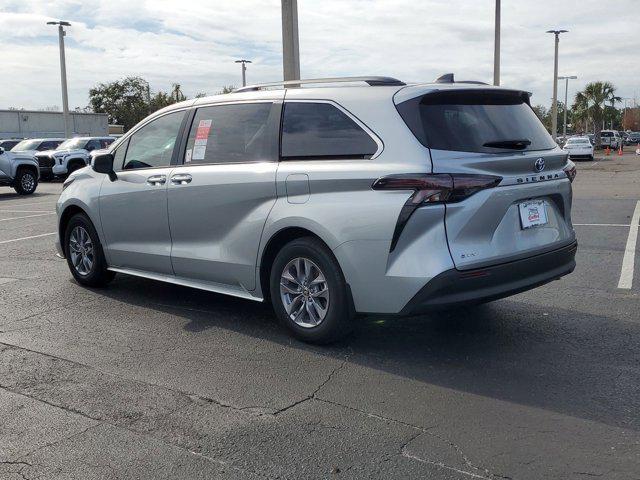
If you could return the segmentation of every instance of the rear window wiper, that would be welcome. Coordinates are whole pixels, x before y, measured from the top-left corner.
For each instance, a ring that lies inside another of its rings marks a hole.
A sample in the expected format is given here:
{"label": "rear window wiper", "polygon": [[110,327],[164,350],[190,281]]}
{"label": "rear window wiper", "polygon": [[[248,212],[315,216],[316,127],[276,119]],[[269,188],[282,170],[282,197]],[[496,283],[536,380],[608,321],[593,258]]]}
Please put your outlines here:
{"label": "rear window wiper", "polygon": [[487,142],[482,145],[485,147],[497,148],[508,149],[517,149],[519,150],[524,149],[531,144],[531,141],[527,139],[515,139],[511,140],[503,140],[493,141]]}

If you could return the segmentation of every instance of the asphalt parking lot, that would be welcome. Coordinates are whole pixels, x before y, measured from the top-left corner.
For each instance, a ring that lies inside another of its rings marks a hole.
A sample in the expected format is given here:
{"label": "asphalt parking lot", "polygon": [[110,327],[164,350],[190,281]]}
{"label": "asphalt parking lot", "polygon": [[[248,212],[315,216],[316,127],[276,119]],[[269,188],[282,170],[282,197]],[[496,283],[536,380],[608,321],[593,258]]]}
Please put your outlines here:
{"label": "asphalt parking lot", "polygon": [[0,478],[5,479],[323,478],[543,479],[640,479],[640,260],[636,259],[632,288],[619,288],[631,220],[640,199],[640,157],[630,153],[578,164],[572,215],[579,241],[576,270],[573,275],[523,294],[482,306],[411,318],[362,317],[354,335],[343,343],[323,348],[298,343],[276,324],[267,306],[205,292],[120,275],[106,290],[88,290],[75,285],[64,261],[54,257],[55,206],[61,183],[42,183],[34,196],[20,197],[8,188],[0,188]]}

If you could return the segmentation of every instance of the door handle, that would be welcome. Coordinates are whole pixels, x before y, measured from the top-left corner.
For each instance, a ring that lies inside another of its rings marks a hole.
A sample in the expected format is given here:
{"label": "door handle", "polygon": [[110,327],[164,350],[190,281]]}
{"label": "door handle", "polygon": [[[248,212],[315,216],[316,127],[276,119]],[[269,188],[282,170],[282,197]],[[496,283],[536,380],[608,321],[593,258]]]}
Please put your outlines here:
{"label": "door handle", "polygon": [[166,182],[166,175],[152,175],[147,178],[147,183],[151,185],[164,185]]}
{"label": "door handle", "polygon": [[171,177],[171,183],[177,185],[190,183],[192,180],[192,176],[189,174],[176,174]]}

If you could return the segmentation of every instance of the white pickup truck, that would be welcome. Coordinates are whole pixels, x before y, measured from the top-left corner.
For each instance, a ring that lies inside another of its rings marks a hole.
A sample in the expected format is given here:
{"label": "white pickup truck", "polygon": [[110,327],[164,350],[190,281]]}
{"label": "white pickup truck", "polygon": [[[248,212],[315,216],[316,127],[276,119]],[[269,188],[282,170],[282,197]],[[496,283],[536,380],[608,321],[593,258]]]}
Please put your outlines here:
{"label": "white pickup truck", "polygon": [[54,177],[65,177],[77,169],[82,168],[89,164],[90,160],[90,151],[107,148],[116,139],[112,137],[76,137],[67,140],[58,146],[57,149],[39,152],[35,156],[40,168],[40,173],[43,179],[50,179]]}

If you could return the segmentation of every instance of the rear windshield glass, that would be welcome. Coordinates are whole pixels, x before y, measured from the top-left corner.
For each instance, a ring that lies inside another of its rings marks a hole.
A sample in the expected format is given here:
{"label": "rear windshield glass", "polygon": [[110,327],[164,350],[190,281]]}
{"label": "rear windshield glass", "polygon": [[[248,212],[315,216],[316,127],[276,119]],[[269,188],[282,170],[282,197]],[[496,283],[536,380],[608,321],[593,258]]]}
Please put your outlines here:
{"label": "rear windshield glass", "polygon": [[444,150],[489,153],[503,153],[513,151],[547,150],[555,147],[555,143],[525,99],[519,92],[489,92],[473,91],[439,92],[428,94],[423,97],[407,101],[397,106],[399,112],[411,130],[424,145],[434,149]]}

